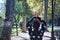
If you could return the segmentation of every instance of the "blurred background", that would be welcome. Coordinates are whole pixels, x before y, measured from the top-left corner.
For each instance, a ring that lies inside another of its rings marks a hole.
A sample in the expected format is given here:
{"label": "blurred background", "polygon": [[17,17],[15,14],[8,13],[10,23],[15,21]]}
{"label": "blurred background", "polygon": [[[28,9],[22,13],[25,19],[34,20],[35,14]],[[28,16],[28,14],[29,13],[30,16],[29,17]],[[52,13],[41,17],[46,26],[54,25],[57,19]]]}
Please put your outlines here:
{"label": "blurred background", "polygon": [[[13,27],[11,28],[12,32],[11,30],[11,36],[15,36],[18,35],[19,32],[22,32],[22,27],[24,23],[24,21],[25,19],[27,23],[28,20],[29,19],[33,16],[33,14],[35,11],[39,11],[40,13],[40,15],[41,19],[45,20],[47,24],[47,28],[48,32],[51,32],[52,24],[52,4],[51,0],[46,1],[44,0],[16,0],[13,2],[15,2],[14,6],[14,10],[13,23]],[[57,35],[60,39],[60,33],[59,35],[60,31],[60,0],[55,0],[54,7],[54,23],[53,21],[55,35]],[[2,31],[4,31],[3,28],[5,18],[6,20],[6,15],[9,15],[7,14],[6,13],[6,0],[0,0],[0,36],[1,34],[2,36]],[[12,12],[12,14],[13,14],[13,13]],[[1,39],[1,36],[0,37]]]}

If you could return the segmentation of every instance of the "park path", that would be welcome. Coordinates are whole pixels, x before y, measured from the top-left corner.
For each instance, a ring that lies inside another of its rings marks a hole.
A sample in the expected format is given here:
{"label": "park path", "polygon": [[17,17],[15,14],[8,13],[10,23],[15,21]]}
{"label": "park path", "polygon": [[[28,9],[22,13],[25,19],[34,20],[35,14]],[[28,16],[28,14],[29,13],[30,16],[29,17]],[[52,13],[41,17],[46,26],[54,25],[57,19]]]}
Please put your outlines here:
{"label": "park path", "polygon": [[[29,33],[19,33],[19,35],[17,36],[11,37],[11,40],[31,40],[29,38],[31,37],[27,34]],[[43,40],[50,40],[51,36],[51,33],[49,32],[45,32],[44,35]]]}

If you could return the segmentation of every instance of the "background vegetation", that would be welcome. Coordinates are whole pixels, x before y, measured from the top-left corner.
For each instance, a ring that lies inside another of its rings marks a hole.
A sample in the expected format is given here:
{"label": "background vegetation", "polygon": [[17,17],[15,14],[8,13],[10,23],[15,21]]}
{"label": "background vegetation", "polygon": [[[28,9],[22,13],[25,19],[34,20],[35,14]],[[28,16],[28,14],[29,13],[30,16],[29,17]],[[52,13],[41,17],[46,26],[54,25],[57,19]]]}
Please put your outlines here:
{"label": "background vegetation", "polygon": [[[44,18],[44,0],[15,0],[15,6],[14,10],[15,8],[14,13],[14,21],[15,25],[14,25],[15,27],[17,23],[18,24],[20,28],[21,29],[22,22],[23,16],[26,16],[27,18],[28,19],[32,17],[34,12],[36,11],[40,11],[40,16],[43,20]],[[54,24],[56,24],[56,25],[60,23],[60,21],[57,20],[60,18],[60,0],[56,0],[55,5],[54,20]],[[47,19],[48,25],[51,25],[51,22],[52,18],[51,20],[52,12],[51,14],[52,9],[51,4],[51,0],[48,0],[48,4],[47,15]],[[0,16],[1,20],[0,18],[0,24],[2,20],[3,22],[5,18],[6,5],[6,1],[4,4],[3,2],[3,5],[0,9],[1,9]],[[12,33],[13,33],[14,35],[15,29],[11,29],[14,30]],[[6,0],[2,0],[4,1]],[[20,30],[20,31],[21,31],[21,30]]]}

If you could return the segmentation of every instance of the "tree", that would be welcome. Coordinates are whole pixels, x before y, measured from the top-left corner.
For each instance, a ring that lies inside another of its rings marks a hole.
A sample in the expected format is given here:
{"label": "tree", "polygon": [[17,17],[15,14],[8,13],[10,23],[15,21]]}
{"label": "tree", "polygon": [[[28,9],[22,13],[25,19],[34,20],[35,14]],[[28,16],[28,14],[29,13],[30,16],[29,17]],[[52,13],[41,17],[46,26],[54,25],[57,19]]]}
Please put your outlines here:
{"label": "tree", "polygon": [[6,10],[5,17],[6,19],[4,21],[4,26],[2,31],[2,35],[1,40],[11,40],[11,28],[13,24],[13,20],[14,12],[14,0],[6,0]]}
{"label": "tree", "polygon": [[[44,0],[44,19],[46,23],[47,24],[47,15],[48,11],[47,13],[48,9],[48,0]],[[46,25],[46,26],[47,26],[47,25]]]}

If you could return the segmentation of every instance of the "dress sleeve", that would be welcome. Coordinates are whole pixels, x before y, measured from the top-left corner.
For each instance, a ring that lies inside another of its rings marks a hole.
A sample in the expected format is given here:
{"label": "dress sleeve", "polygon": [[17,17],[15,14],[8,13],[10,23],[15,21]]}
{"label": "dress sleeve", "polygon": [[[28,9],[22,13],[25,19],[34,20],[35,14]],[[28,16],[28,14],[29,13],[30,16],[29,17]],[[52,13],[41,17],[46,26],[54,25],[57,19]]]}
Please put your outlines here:
{"label": "dress sleeve", "polygon": [[33,22],[33,16],[31,19],[30,18],[26,24],[27,29],[29,25],[30,27],[31,25],[32,20]]}

